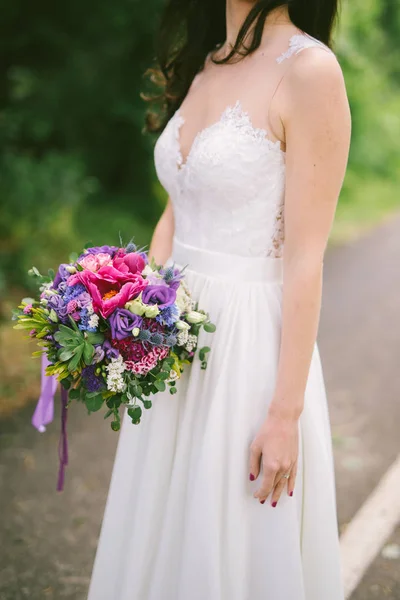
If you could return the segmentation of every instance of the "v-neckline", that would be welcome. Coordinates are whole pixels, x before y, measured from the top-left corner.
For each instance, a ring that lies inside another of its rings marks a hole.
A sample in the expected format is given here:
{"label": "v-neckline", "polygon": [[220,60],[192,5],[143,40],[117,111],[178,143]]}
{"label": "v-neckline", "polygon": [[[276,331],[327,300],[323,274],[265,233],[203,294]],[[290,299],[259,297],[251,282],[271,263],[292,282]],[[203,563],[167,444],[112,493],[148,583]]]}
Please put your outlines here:
{"label": "v-neckline", "polygon": [[181,147],[181,139],[180,132],[181,128],[185,122],[185,118],[181,113],[180,109],[177,109],[172,118],[174,122],[176,146],[176,164],[178,172],[184,171],[190,161],[196,147],[200,139],[207,133],[221,124],[230,113],[235,114],[241,119],[245,119],[248,127],[252,134],[262,137],[265,142],[272,148],[277,149],[284,157],[286,152],[281,149],[281,140],[271,140],[266,129],[255,127],[248,112],[244,110],[239,99],[234,104],[230,104],[225,107],[218,119],[209,125],[199,130],[194,137],[186,158],[183,158]]}

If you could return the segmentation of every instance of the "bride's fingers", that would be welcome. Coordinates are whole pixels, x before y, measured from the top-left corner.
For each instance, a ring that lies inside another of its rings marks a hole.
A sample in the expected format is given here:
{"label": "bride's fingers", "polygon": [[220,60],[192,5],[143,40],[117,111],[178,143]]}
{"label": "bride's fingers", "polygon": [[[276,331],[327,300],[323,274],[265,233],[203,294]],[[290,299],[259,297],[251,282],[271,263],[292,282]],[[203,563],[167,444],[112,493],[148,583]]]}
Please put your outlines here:
{"label": "bride's fingers", "polygon": [[254,481],[258,477],[260,470],[261,452],[262,454],[261,448],[252,445],[250,448],[249,474],[250,481]]}
{"label": "bride's fingers", "polygon": [[296,460],[292,467],[291,471],[290,472],[290,476],[288,480],[287,491],[288,495],[291,496],[293,495],[294,487],[295,487],[295,483],[297,471],[298,461]]}
{"label": "bride's fingers", "polygon": [[287,479],[283,477],[284,473],[280,473],[280,476],[273,490],[271,498],[271,506],[276,507],[281,495],[284,488],[285,487],[288,480]]}

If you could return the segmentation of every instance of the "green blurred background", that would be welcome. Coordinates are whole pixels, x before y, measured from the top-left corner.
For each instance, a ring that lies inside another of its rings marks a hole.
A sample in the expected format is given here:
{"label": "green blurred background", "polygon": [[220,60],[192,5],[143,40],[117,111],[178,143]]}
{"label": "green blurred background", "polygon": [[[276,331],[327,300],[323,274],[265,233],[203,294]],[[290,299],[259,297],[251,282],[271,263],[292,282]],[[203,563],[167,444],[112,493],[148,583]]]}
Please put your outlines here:
{"label": "green blurred background", "polygon": [[[31,349],[22,336],[13,331],[8,321],[11,305],[30,289],[26,272],[33,264],[43,270],[56,265],[85,243],[117,243],[119,234],[127,241],[134,233],[137,243],[147,244],[165,200],[165,194],[156,180],[153,159],[154,137],[143,134],[144,103],[139,96],[145,87],[144,72],[153,61],[154,35],[161,6],[160,0],[121,0],[71,1],[61,4],[44,0],[38,3],[16,0],[3,6],[0,28],[0,212],[0,315],[2,322],[0,329],[0,416],[36,397],[38,382],[38,363],[29,358]],[[399,156],[400,122],[400,5],[392,0],[344,0],[334,49],[344,70],[352,114],[352,143],[349,165],[338,208],[330,243],[340,243],[354,238],[389,215],[399,207],[400,160]]]}

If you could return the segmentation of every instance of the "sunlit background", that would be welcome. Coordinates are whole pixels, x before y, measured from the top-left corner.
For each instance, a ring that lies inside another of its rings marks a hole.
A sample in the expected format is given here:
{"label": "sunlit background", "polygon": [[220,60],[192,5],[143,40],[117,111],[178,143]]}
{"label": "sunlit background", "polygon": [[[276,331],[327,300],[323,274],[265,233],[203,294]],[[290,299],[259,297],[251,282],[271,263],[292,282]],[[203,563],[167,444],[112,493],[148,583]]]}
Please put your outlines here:
{"label": "sunlit background", "polygon": [[[33,348],[20,333],[12,330],[9,311],[22,295],[35,292],[26,273],[33,264],[43,271],[64,261],[72,250],[79,250],[85,243],[112,244],[134,237],[139,244],[149,244],[152,229],[165,203],[165,194],[156,180],[153,159],[154,137],[142,134],[145,105],[139,94],[144,88],[143,74],[153,59],[153,37],[161,4],[161,0],[95,0],[39,3],[17,0],[3,4],[0,25],[0,419],[0,471],[3,542],[0,552],[0,600],[85,598],[117,437],[94,414],[88,420],[79,408],[70,423],[71,459],[64,495],[55,494],[58,419],[43,437],[30,428],[30,417],[39,389],[39,362],[29,357]],[[400,285],[396,286],[396,265],[399,261],[400,239],[400,4],[394,0],[345,0],[334,48],[344,72],[352,113],[352,143],[348,169],[328,250],[320,339],[330,404],[337,471],[339,522],[343,531],[395,457],[398,450],[395,429],[399,385],[395,356],[399,354],[398,311]],[[395,531],[351,598],[358,600],[378,598],[400,599],[400,534]],[[386,402],[383,416],[376,411]]]}

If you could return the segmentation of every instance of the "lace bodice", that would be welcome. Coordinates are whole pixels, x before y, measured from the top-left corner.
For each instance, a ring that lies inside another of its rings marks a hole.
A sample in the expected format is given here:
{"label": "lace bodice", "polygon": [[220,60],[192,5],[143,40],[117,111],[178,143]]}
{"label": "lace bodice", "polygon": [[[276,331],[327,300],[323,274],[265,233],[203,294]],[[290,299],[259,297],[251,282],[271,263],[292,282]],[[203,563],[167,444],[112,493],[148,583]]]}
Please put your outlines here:
{"label": "lace bodice", "polygon": [[[155,148],[155,164],[159,180],[169,194],[173,205],[175,222],[175,235],[181,242],[204,249],[245,256],[282,257],[284,238],[285,153],[280,146],[280,141],[272,141],[265,130],[254,127],[249,115],[238,99],[234,104],[227,107],[216,122],[200,131],[196,136],[185,161],[181,155],[180,130],[185,121],[179,109],[175,112],[157,141]],[[322,46],[330,52],[329,48],[307,34],[299,34],[290,37],[288,49],[275,60],[279,63],[309,46]]]}

